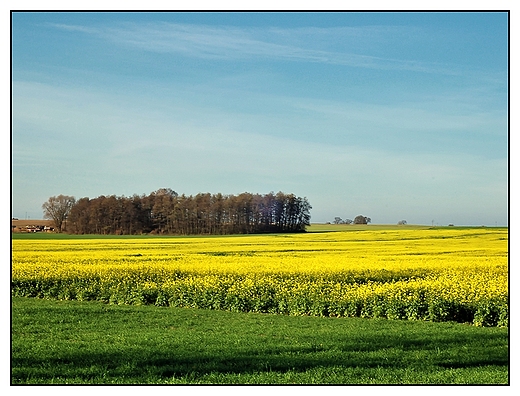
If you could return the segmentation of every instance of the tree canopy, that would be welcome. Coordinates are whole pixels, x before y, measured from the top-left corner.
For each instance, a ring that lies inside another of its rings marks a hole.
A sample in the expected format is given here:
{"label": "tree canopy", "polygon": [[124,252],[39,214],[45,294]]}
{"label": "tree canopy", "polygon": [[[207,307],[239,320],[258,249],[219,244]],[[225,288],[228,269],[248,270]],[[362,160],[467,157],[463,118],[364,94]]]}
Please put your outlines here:
{"label": "tree canopy", "polygon": [[44,213],[44,218],[48,219],[53,221],[57,232],[62,232],[64,223],[73,207],[75,203],[75,198],[71,196],[61,195],[57,195],[49,198],[42,206]]}
{"label": "tree canopy", "polygon": [[371,222],[371,219],[368,217],[361,215],[357,215],[354,220],[354,224],[367,224]]}
{"label": "tree canopy", "polygon": [[139,234],[144,233],[167,234],[222,234],[280,232],[302,232],[310,223],[310,209],[312,208],[307,199],[280,192],[261,195],[245,192],[238,195],[231,195],[200,193],[194,196],[180,195],[170,189],[160,189],[147,195],[127,197],[121,196],[101,196],[91,199],[87,197],[79,199],[71,208],[67,224],[69,232],[80,234]]}

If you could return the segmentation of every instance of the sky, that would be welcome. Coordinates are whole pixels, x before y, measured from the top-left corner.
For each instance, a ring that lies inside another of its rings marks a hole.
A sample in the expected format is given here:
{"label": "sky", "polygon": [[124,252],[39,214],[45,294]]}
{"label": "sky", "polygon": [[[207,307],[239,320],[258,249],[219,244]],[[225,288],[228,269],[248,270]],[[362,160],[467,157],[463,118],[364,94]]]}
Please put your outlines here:
{"label": "sky", "polygon": [[371,218],[373,224],[395,224],[400,220],[423,225],[508,225],[509,168],[508,93],[508,14],[503,12],[82,12],[14,12],[11,16],[11,217],[43,219],[42,205],[49,197],[61,194],[82,198],[104,195],[128,196],[146,194],[161,188],[171,188],[180,194],[219,193],[227,194],[284,192],[307,198],[312,206],[311,222],[320,223],[364,215]]}

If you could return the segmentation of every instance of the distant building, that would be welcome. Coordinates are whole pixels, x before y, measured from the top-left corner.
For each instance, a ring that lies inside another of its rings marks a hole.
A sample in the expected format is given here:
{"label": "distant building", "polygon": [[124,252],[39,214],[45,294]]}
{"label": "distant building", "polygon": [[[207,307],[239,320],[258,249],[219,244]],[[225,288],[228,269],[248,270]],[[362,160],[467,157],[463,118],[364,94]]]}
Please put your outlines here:
{"label": "distant building", "polygon": [[31,233],[42,232],[54,232],[54,228],[52,220],[20,220],[13,218],[11,226],[11,232]]}

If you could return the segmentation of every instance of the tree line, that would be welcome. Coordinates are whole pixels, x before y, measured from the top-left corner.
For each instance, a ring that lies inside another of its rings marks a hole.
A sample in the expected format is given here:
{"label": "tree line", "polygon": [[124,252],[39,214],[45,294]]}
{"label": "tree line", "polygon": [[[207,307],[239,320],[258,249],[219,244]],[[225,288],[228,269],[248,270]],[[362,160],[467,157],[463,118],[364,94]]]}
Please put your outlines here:
{"label": "tree line", "polygon": [[335,217],[334,220],[334,224],[367,224],[371,222],[371,218],[361,215],[359,215],[354,218],[354,220],[348,219],[344,220],[339,217]]}
{"label": "tree line", "polygon": [[303,232],[310,223],[310,212],[312,208],[307,199],[280,192],[261,195],[244,192],[238,195],[231,195],[200,193],[194,196],[179,195],[171,189],[163,188],[146,195],[120,196],[101,196],[91,199],[87,197],[77,200],[73,197],[63,195],[52,197],[42,205],[45,218],[52,219],[58,232],[65,231],[76,234],[105,234],[128,235],[149,233],[156,234],[179,234],[183,235],[202,234],[236,234],[282,232]]}

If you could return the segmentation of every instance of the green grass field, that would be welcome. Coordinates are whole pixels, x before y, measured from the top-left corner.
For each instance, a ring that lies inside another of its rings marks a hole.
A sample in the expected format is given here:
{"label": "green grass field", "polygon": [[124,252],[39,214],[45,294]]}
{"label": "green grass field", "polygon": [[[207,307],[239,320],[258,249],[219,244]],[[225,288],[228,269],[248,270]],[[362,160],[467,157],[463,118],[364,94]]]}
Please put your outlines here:
{"label": "green grass field", "polygon": [[419,321],[395,321],[379,319],[305,317],[143,306],[119,306],[93,302],[61,301],[20,298],[12,298],[12,353],[11,384],[509,384],[508,328],[485,328],[453,323],[434,323]]}

